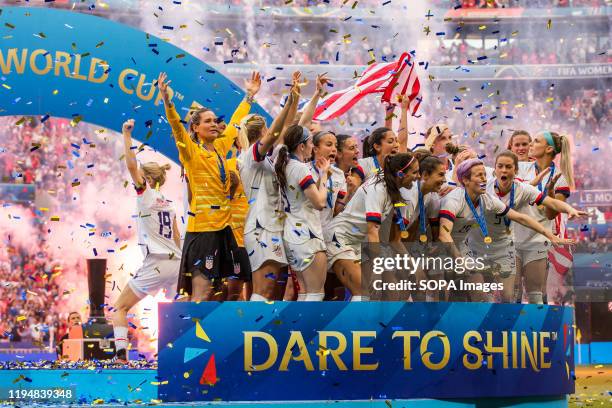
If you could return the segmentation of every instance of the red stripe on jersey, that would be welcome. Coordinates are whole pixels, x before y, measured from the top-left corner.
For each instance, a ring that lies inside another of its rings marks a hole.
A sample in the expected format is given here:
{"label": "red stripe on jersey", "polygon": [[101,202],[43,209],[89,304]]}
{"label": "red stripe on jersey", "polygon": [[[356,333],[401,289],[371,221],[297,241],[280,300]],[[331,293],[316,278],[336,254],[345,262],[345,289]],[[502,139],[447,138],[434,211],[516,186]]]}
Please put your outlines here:
{"label": "red stripe on jersey", "polygon": [[539,205],[544,201],[545,197],[543,193],[541,192],[538,196],[535,201],[536,204]]}
{"label": "red stripe on jersey", "polygon": [[302,179],[299,183],[300,187],[303,191],[307,188],[312,184],[315,184],[311,175],[308,175]]}
{"label": "red stripe on jersey", "polygon": [[444,218],[448,219],[452,221],[455,221],[456,217],[453,213],[447,210],[440,210],[439,215],[440,218]]}
{"label": "red stripe on jersey", "polygon": [[344,191],[339,191],[338,194],[338,199],[343,199],[346,195],[347,193]]}
{"label": "red stripe on jersey", "polygon": [[367,212],[366,213],[366,221],[369,221],[374,222],[380,224],[381,222],[381,213]]}
{"label": "red stripe on jersey", "polygon": [[260,162],[264,160],[265,158],[265,154],[264,156],[260,155],[258,148],[261,144],[258,140],[253,146],[253,151],[252,149],[253,155],[253,157],[256,162]]}

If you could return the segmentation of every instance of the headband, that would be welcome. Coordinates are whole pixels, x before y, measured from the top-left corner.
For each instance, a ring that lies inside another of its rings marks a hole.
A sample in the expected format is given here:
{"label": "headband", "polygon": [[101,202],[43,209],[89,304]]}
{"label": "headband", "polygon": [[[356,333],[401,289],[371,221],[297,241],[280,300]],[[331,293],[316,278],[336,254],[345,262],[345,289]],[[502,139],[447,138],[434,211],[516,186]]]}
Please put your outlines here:
{"label": "headband", "polygon": [[457,178],[458,182],[462,184],[463,186],[463,176],[464,176],[470,171],[472,167],[479,165],[484,165],[484,164],[481,160],[477,159],[469,159],[465,161],[464,161],[457,166],[456,169]]}
{"label": "headband", "polygon": [[402,178],[405,176],[404,171],[405,170],[410,167],[410,166],[416,159],[416,157],[414,155],[407,164],[396,173],[396,176],[400,178]]}
{"label": "headband", "polygon": [[302,126],[302,136],[299,142],[298,141],[298,145],[304,143],[306,143],[310,137],[310,133],[308,129],[307,128]]}
{"label": "headband", "polygon": [[554,140],[552,134],[548,131],[543,131],[541,132],[546,140],[546,141],[549,146],[553,147],[555,154],[561,153],[557,150],[556,144],[555,146]]}

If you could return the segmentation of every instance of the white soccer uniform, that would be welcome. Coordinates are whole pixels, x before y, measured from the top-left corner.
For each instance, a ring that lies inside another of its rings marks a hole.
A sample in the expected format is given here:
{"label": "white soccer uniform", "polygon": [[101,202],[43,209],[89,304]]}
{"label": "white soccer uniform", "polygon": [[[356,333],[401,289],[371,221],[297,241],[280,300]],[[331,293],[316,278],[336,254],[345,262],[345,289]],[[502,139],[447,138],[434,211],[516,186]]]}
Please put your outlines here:
{"label": "white soccer uniform", "polygon": [[[414,182],[412,188],[408,189],[404,188],[400,188],[400,192],[406,204],[402,209],[402,212],[407,220],[406,228],[410,228],[414,222],[418,220],[419,216],[418,197],[418,187],[417,182]],[[439,221],[440,200],[441,200],[438,194],[434,192],[423,195],[425,215],[430,225],[437,225]]]}
{"label": "white soccer uniform", "polygon": [[[347,192],[347,183],[343,172],[337,166],[330,166],[331,176],[327,181],[328,194],[326,202],[326,206],[320,213],[320,220],[323,232],[324,242],[331,238],[329,226],[334,216],[334,209],[338,199],[345,199]],[[317,183],[320,177],[319,171],[314,163],[310,161],[309,165],[314,182]]]}
{"label": "white soccer uniform", "polygon": [[366,180],[367,180],[378,174],[382,172],[382,164],[378,162],[377,157],[367,157],[358,159],[358,164],[363,171]]}
{"label": "white soccer uniform", "polygon": [[[515,229],[515,238],[517,246],[517,253],[524,266],[530,262],[546,258],[551,245],[546,237],[528,228],[518,224]],[[538,206],[525,206],[521,212],[531,217],[548,229],[554,232],[554,220],[549,220],[546,216],[545,209],[539,209]],[[519,162],[519,170],[517,176],[518,179],[528,183],[536,177],[536,162]],[[562,194],[568,198],[570,194],[570,190],[566,178],[562,175],[557,181],[554,187],[555,194]],[[541,183],[541,189],[544,189],[551,175],[547,175]],[[560,168],[556,168],[553,176],[558,174]]]}
{"label": "white soccer uniform", "polygon": [[274,168],[274,160],[281,146],[277,146],[266,156],[261,156],[258,151],[259,141],[251,146],[240,158],[239,167],[240,176],[249,205],[249,209],[246,217],[244,231],[244,242],[253,271],[257,270],[267,261],[274,261],[284,266],[287,262],[282,236],[283,232],[283,216],[278,184]]}
{"label": "white soccer uniform", "polygon": [[[472,229],[468,235],[468,244],[473,256],[483,257],[489,263],[496,263],[501,267],[500,271],[503,276],[516,273],[516,253],[513,233],[514,229],[514,222],[510,222],[507,230],[506,226],[507,218],[488,213],[486,216],[489,234],[492,239],[492,243],[487,245],[483,241],[480,231],[476,229]],[[514,180],[514,202],[511,207],[511,192],[504,194],[500,194],[495,188],[496,179],[488,180],[487,187],[487,193],[493,196],[497,196],[504,204],[515,210],[523,212],[527,206],[538,205],[543,201],[544,197],[537,189],[530,185]]]}
{"label": "white soccer uniform", "polygon": [[285,169],[287,188],[281,192],[285,206],[284,210],[286,214],[283,236],[289,264],[293,270],[300,272],[308,268],[314,259],[314,255],[318,252],[325,251],[325,243],[321,223],[321,211],[316,209],[304,193],[307,188],[315,184],[309,165],[294,158],[290,158]]}
{"label": "white soccer uniform", "polygon": [[[442,198],[439,216],[453,221],[453,228],[451,236],[455,244],[458,248],[461,254],[466,255],[470,253],[465,241],[473,226],[480,235],[480,239],[484,240],[478,224],[465,198],[465,189],[461,187],[454,190]],[[480,214],[480,204],[484,205],[484,212],[485,218],[496,215],[503,217],[509,210],[508,206],[503,203],[500,199],[492,195],[484,193],[474,204],[476,211]],[[490,223],[487,222],[487,228]]]}
{"label": "white soccer uniform", "polygon": [[383,181],[376,178],[369,178],[356,191],[344,210],[333,219],[329,226],[331,233],[331,239],[326,242],[327,246],[328,265],[330,269],[336,261],[342,259],[357,261],[361,261],[361,245],[367,241],[367,229],[368,221],[380,224],[383,219],[392,213],[393,206]]}
{"label": "white soccer uniform", "polygon": [[135,294],[141,298],[150,295],[154,296],[161,289],[165,289],[167,297],[173,298],[176,292],[181,256],[181,250],[177,246],[173,238],[174,221],[176,214],[171,202],[166,199],[161,192],[146,186],[136,188],[137,194],[138,226],[138,242],[145,257],[142,265],[130,280],[128,284]]}

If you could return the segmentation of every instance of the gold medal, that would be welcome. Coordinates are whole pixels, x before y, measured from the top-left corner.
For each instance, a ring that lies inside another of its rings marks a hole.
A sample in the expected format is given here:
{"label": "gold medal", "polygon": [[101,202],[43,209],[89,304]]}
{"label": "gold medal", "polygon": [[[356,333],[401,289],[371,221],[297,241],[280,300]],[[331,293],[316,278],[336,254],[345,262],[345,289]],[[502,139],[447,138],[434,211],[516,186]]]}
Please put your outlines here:
{"label": "gold medal", "polygon": [[421,243],[422,241],[423,243],[427,242],[427,235],[425,234],[421,234],[419,238]]}
{"label": "gold medal", "polygon": [[538,209],[539,211],[543,211],[545,207],[544,205],[538,205]]}
{"label": "gold medal", "polygon": [[402,239],[406,239],[410,236],[409,235],[408,231],[401,231],[401,237]]}
{"label": "gold medal", "polygon": [[489,244],[492,243],[492,238],[489,236],[488,236],[484,238],[484,242],[485,244]]}

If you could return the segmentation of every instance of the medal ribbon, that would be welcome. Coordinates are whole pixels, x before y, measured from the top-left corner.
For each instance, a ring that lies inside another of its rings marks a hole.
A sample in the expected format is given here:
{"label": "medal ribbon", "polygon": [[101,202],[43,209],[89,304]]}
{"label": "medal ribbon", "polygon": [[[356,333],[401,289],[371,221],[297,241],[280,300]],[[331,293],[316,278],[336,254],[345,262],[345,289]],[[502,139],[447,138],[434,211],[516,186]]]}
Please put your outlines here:
{"label": "medal ribbon", "polygon": [[489,237],[487,225],[484,213],[484,207],[482,201],[480,197],[478,199],[480,211],[480,215],[474,205],[466,190],[465,192],[465,199],[469,207],[479,226],[482,233],[485,238]]}

